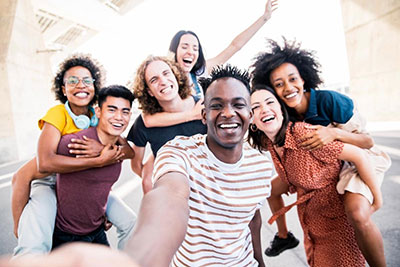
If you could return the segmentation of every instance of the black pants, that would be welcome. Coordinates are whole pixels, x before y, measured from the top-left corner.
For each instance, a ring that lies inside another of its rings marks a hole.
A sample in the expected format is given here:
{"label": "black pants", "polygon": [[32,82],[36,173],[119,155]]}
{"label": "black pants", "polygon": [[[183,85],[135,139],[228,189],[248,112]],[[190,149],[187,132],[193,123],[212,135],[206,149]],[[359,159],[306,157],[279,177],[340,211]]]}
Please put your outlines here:
{"label": "black pants", "polygon": [[106,234],[104,230],[104,225],[102,224],[99,228],[90,233],[86,235],[78,235],[65,232],[56,227],[55,228],[53,235],[53,241],[52,250],[62,245],[63,244],[71,242],[79,242],[77,241],[84,242],[93,243],[107,245],[105,246],[109,246],[109,245]]}

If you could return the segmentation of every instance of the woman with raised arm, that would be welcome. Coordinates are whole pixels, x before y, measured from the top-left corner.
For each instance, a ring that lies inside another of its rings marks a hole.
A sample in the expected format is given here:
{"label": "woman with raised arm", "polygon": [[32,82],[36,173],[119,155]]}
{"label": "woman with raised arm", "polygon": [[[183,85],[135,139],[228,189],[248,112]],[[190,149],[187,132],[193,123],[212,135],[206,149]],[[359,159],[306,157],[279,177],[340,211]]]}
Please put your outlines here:
{"label": "woman with raised arm", "polygon": [[[193,94],[201,98],[204,96],[201,88],[196,79],[203,74],[208,75],[215,66],[225,63],[244,46],[271,17],[273,11],[277,9],[278,0],[267,0],[264,12],[255,22],[234,38],[230,44],[216,56],[212,58],[205,59],[202,46],[199,38],[193,31],[181,30],[175,34],[170,43],[169,52],[174,60],[182,68],[186,75]],[[203,105],[201,100],[192,110],[181,113],[173,113],[163,112],[152,115],[146,114],[143,117],[144,122],[147,127],[159,127],[172,125],[189,121],[201,119],[200,113]]]}

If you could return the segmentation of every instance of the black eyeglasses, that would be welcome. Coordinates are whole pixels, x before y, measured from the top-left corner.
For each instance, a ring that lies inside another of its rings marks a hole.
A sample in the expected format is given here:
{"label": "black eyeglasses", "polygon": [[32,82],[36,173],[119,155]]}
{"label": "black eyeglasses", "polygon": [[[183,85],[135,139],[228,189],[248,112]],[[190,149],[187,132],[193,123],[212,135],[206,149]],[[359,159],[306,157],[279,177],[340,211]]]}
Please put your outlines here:
{"label": "black eyeglasses", "polygon": [[69,76],[65,81],[65,83],[74,87],[81,81],[86,86],[92,86],[95,80],[96,79],[90,78],[92,77],[87,77],[79,78],[75,76]]}

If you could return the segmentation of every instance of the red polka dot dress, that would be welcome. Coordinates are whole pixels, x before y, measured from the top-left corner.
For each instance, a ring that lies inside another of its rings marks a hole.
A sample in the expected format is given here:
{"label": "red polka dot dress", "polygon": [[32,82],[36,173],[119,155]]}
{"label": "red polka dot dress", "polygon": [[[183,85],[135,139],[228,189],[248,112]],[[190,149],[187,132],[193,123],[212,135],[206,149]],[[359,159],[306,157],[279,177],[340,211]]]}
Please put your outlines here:
{"label": "red polka dot dress", "polygon": [[[274,149],[269,139],[267,145],[280,178],[289,185],[290,192],[297,192],[298,201],[294,204],[298,205],[298,214],[304,233],[304,244],[309,266],[331,266],[350,267],[365,266],[365,261],[357,244],[352,226],[348,223],[343,204],[343,195],[339,195],[336,189],[342,162],[337,159],[343,148],[343,143],[335,141],[313,151],[307,151],[299,147],[300,138],[313,130],[304,128],[307,123],[299,122],[293,125],[290,123],[287,129],[285,142],[281,159]],[[290,208],[282,209],[278,214],[282,214]]]}

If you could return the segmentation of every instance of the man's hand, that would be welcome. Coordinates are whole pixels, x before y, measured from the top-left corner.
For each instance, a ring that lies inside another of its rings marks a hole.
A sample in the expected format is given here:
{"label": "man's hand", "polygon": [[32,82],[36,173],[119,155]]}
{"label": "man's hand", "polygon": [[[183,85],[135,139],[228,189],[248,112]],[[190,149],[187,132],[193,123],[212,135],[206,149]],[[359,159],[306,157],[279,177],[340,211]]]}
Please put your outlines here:
{"label": "man's hand", "polygon": [[122,146],[112,145],[109,144],[105,146],[101,152],[99,158],[98,156],[99,163],[98,167],[102,167],[105,166],[121,161],[125,154],[122,152],[121,147]]}

